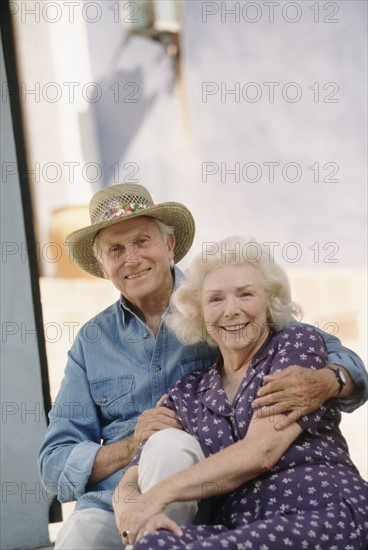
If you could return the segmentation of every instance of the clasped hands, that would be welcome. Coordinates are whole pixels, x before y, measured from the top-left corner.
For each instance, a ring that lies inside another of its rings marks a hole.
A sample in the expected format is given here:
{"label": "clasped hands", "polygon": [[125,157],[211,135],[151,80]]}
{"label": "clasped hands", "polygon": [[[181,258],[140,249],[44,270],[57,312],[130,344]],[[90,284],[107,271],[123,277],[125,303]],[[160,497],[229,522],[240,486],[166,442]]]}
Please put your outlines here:
{"label": "clasped hands", "polygon": [[[180,527],[162,512],[166,507],[164,492],[159,490],[157,486],[142,495],[137,484],[138,476],[138,466],[133,466],[127,471],[114,493],[112,502],[117,526],[123,540],[124,544],[134,544],[138,539],[147,534],[162,529],[168,530],[178,535],[182,534]],[[155,408],[144,411],[138,419],[132,439],[135,452],[139,445],[159,430],[170,428],[182,429],[182,425],[178,419],[176,412],[162,405],[167,397],[166,393],[161,398]]]}
{"label": "clasped hands", "polygon": [[116,523],[124,544],[134,544],[143,536],[159,530],[167,530],[178,536],[182,536],[182,531],[175,521],[169,519],[163,511],[166,507],[165,499],[163,497],[163,492],[155,487],[142,495],[139,490],[136,484],[134,494],[132,491],[132,482],[126,482],[124,477],[113,494],[113,506]]}

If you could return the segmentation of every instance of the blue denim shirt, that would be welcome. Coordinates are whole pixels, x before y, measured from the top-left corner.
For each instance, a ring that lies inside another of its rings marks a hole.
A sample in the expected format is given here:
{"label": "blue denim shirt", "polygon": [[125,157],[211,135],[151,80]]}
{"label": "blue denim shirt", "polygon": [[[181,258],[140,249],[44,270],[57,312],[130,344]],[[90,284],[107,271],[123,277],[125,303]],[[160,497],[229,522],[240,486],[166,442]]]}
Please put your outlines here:
{"label": "blue denim shirt", "polygon": [[[141,413],[148,408],[153,408],[164,392],[183,375],[194,370],[211,368],[217,356],[217,349],[208,347],[205,343],[189,346],[182,345],[164,324],[165,314],[157,335],[156,340],[145,324],[120,300],[93,318],[81,328],[69,353],[65,374],[59,393],[49,415],[50,423],[39,456],[39,464],[43,483],[50,494],[56,494],[61,502],[77,500],[76,509],[95,507],[111,510],[112,494],[124,470],[115,473],[95,484],[88,484],[96,454],[100,447],[130,436]],[[363,364],[357,356],[342,346],[337,338],[324,333],[329,356],[329,362],[342,365],[348,369],[359,389],[352,398],[341,400],[344,410],[353,410],[368,398],[368,383]],[[182,276],[181,272],[175,267],[175,289]]]}

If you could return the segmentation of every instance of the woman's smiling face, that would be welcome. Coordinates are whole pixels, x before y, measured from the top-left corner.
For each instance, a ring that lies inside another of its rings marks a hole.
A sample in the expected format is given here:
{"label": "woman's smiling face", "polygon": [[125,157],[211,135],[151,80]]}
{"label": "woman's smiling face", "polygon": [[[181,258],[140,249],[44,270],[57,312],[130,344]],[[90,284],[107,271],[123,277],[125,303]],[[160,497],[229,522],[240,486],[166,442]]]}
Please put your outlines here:
{"label": "woman's smiling face", "polygon": [[266,292],[255,269],[247,265],[234,263],[218,267],[207,273],[202,284],[201,295],[201,302],[205,328],[218,345],[221,351],[225,351],[226,348],[239,351],[254,347],[259,340],[268,332],[267,316],[268,310],[268,300]]}

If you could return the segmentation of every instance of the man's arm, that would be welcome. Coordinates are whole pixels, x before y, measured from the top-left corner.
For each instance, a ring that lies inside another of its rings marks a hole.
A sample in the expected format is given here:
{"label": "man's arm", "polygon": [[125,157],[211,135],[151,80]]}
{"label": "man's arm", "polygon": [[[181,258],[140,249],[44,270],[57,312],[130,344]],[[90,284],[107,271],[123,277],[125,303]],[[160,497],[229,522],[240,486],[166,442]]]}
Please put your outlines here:
{"label": "man's arm", "polygon": [[341,392],[336,376],[331,370],[326,368],[316,371],[293,365],[281,372],[264,377],[264,386],[258,391],[257,396],[252,405],[257,411],[257,416],[261,417],[288,411],[283,421],[276,424],[276,429],[282,429],[290,422],[314,411],[323,403],[329,399],[338,397],[338,403],[342,411],[352,412],[368,399],[368,377],[363,364],[359,357],[352,351],[342,346],[339,339],[318,329],[325,342],[328,354],[328,366],[338,366],[343,368],[347,383]]}
{"label": "man's arm", "polygon": [[[347,382],[346,386],[338,396],[339,399],[338,404],[341,410],[345,412],[352,412],[365,403],[368,399],[368,374],[362,361],[356,353],[349,349],[343,346],[338,338],[319,329],[319,331],[325,341],[328,355],[328,362],[329,366],[338,366],[343,368]],[[335,374],[330,371],[330,376]]]}
{"label": "man's arm", "polygon": [[99,411],[91,395],[89,382],[83,364],[83,356],[77,340],[69,355],[64,378],[58,395],[50,413],[50,423],[39,454],[39,467],[42,481],[51,494],[55,494],[62,503],[77,500],[86,492],[87,485],[94,484],[106,478],[125,467],[133,457],[140,442],[146,439],[154,432],[167,427],[182,428],[174,411],[160,406],[163,399],[159,401],[157,408],[145,411],[139,418],[132,436],[107,445],[101,445],[102,434]]}
{"label": "man's arm", "polygon": [[138,419],[134,432],[132,436],[123,440],[101,447],[96,454],[89,480],[90,483],[96,483],[126,466],[133,458],[140,444],[156,432],[162,429],[171,427],[181,429],[183,429],[177,417],[176,412],[160,405],[166,397],[165,394],[157,404],[156,408],[147,410],[142,413]]}
{"label": "man's arm", "polygon": [[78,353],[78,343],[69,354],[64,378],[58,395],[49,415],[50,421],[45,438],[39,453],[39,465],[42,482],[52,494],[56,494],[61,503],[76,500],[85,493],[85,488],[88,483],[96,454],[100,448],[101,434],[101,426],[97,409],[91,396],[87,377],[85,371],[76,359],[80,357]]}

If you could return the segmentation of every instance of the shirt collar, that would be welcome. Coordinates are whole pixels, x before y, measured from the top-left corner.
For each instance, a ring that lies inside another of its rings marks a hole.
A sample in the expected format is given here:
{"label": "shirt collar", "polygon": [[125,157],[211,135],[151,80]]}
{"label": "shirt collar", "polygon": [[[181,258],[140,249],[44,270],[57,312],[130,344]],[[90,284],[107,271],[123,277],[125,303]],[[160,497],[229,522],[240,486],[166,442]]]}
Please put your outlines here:
{"label": "shirt collar", "polygon": [[[215,386],[217,387],[220,382],[221,385],[221,377],[220,373],[223,362],[222,356],[220,354],[215,364],[208,370],[204,373],[198,386],[197,393],[200,393],[209,390]],[[270,351],[272,344],[274,334],[271,330],[265,342],[262,347],[258,351],[249,365],[249,369],[256,369],[259,364],[267,357]]]}
{"label": "shirt collar", "polygon": [[[128,322],[131,316],[135,316],[131,309],[129,304],[122,294],[121,296],[120,294],[119,305],[122,316],[123,325],[125,326]],[[175,265],[173,272],[174,276],[174,280],[173,293],[177,290],[184,276],[183,272]],[[170,302],[169,307],[170,309]],[[171,303],[171,297],[170,300]]]}

